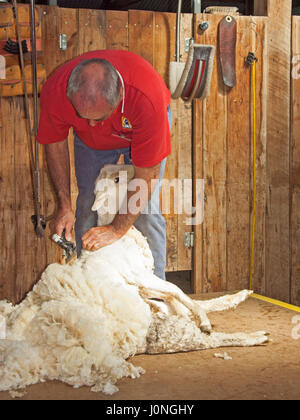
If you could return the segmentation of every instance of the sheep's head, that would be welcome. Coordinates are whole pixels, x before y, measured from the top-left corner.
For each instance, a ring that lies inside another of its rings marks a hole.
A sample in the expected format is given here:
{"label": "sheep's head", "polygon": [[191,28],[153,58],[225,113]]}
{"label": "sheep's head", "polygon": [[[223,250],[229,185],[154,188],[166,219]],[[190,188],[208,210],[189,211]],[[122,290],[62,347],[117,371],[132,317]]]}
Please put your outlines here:
{"label": "sheep's head", "polygon": [[95,201],[92,210],[98,212],[98,226],[103,226],[111,224],[115,216],[119,211],[127,196],[128,183],[134,178],[134,167],[131,165],[105,165],[101,171],[100,174],[95,183]]}

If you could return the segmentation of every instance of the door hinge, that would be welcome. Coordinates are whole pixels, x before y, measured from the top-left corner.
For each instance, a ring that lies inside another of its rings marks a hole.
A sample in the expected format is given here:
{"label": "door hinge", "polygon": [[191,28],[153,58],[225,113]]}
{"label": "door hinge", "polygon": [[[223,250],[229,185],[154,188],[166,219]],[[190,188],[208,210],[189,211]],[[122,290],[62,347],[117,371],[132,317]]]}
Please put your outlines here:
{"label": "door hinge", "polygon": [[187,232],[189,233],[185,233],[185,247],[189,248],[193,248],[194,246],[194,233],[192,232]]}

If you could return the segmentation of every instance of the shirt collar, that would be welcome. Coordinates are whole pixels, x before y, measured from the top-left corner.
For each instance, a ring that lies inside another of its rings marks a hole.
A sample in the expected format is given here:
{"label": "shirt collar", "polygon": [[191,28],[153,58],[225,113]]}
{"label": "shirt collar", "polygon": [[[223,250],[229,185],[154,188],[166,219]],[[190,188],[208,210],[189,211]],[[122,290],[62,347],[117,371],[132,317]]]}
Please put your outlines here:
{"label": "shirt collar", "polygon": [[124,114],[125,104],[125,84],[123,78],[119,72],[120,71],[116,70],[120,79],[122,85],[123,91],[122,106],[122,114]]}

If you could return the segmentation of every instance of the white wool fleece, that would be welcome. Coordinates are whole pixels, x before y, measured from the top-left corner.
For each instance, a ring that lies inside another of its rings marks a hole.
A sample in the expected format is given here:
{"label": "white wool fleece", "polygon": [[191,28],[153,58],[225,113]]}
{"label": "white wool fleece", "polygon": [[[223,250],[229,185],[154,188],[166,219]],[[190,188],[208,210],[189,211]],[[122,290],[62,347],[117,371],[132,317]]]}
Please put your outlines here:
{"label": "white wool fleece", "polygon": [[[0,310],[7,320],[7,340],[0,340],[0,390],[14,390],[46,380],[60,380],[75,387],[85,386],[92,386],[94,391],[102,391],[110,394],[118,390],[114,385],[119,379],[125,376],[136,378],[144,371],[127,362],[127,358],[144,348],[151,320],[150,306],[141,298],[132,279],[153,268],[153,260],[146,241],[139,232],[131,232],[116,243],[93,253],[86,253],[71,266],[50,265],[43,274],[41,279],[23,302],[14,308],[5,302],[0,302]],[[130,262],[123,258],[121,265],[116,256],[127,248],[137,267],[132,268]]]}

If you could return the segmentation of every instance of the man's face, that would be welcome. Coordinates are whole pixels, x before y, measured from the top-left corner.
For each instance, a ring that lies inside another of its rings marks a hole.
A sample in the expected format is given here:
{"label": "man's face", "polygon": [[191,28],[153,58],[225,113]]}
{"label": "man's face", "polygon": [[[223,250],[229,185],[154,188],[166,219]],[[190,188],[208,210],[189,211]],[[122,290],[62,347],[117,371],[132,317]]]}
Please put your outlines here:
{"label": "man's face", "polygon": [[[109,118],[114,112],[117,108],[112,108],[109,104],[100,97],[96,105],[92,106],[85,104],[80,96],[75,94],[72,98],[71,102],[76,112],[76,115],[80,118],[87,119],[90,126],[94,127],[100,122],[102,122]],[[121,101],[121,95],[120,98]]]}
{"label": "man's face", "polygon": [[113,114],[114,110],[110,108],[106,109],[107,110],[102,109],[100,110],[96,109],[92,110],[85,110],[81,113],[75,108],[77,116],[80,118],[87,119],[89,124],[91,127],[95,127],[98,123],[104,121],[110,117]]}

